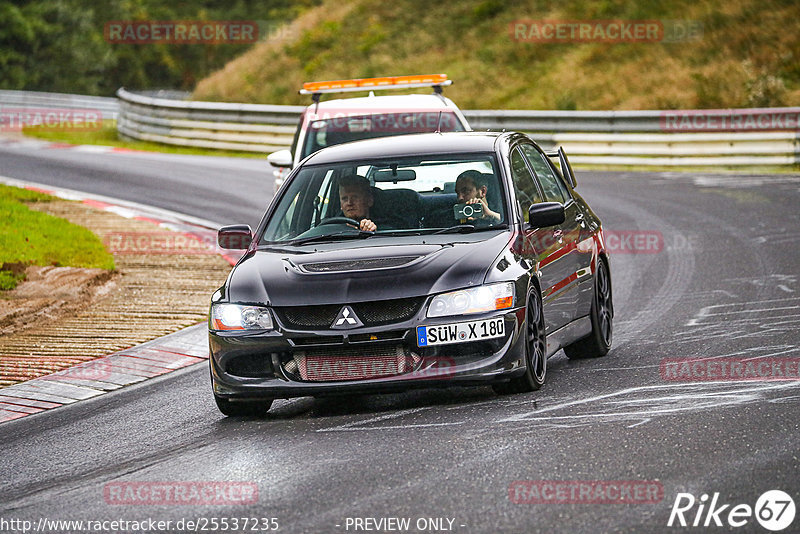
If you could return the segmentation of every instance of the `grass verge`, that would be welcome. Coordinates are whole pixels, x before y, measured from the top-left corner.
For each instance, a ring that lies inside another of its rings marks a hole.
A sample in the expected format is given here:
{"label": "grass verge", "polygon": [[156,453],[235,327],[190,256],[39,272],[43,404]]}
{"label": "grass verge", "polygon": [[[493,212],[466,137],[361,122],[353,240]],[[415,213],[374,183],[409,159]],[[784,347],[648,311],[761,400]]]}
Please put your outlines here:
{"label": "grass verge", "polygon": [[[257,44],[196,85],[192,99],[277,104],[309,104],[311,98],[297,93],[303,82],[409,74],[447,73],[456,82],[444,92],[463,109],[622,110],[727,108],[795,106],[800,102],[800,74],[797,37],[798,4],[796,0],[675,0],[668,2],[633,0],[567,0],[562,2],[481,0],[433,3],[423,0],[400,0],[389,2],[328,0],[304,12],[273,38]],[[661,35],[654,38],[614,39],[609,33],[575,38],[568,28],[580,22],[588,28],[603,29],[605,20],[631,24],[656,23]],[[552,40],[538,32],[555,22],[564,23]]]}
{"label": "grass verge", "polygon": [[260,153],[246,152],[175,146],[143,141],[132,141],[120,139],[117,132],[115,120],[104,120],[101,130],[72,131],[51,129],[44,127],[24,127],[22,133],[26,136],[53,142],[60,142],[79,145],[93,145],[110,146],[134,150],[189,155],[199,155],[225,157],[256,158],[265,158],[267,153]]}
{"label": "grass verge", "polygon": [[114,259],[97,236],[87,229],[56,217],[30,209],[26,204],[34,202],[48,202],[52,197],[36,192],[0,184],[0,217],[4,222],[0,229],[0,290],[11,290],[24,278],[24,267],[33,264],[43,266],[52,265],[91,268],[114,269]]}

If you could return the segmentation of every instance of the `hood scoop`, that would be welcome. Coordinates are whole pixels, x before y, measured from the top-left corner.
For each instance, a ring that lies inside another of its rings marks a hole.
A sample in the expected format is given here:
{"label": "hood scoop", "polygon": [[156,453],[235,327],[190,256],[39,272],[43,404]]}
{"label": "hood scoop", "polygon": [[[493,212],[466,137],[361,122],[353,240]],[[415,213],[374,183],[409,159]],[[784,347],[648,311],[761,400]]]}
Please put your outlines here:
{"label": "hood scoop", "polygon": [[414,255],[416,256],[402,256],[375,258],[320,262],[297,264],[297,267],[302,271],[308,273],[327,273],[371,270],[404,267],[424,256]]}

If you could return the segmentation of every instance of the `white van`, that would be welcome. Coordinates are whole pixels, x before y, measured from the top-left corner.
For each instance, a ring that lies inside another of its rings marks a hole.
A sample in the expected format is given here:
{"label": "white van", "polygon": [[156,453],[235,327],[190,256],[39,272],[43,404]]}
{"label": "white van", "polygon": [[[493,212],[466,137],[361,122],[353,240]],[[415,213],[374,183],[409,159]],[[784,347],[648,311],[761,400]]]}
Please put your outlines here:
{"label": "white van", "polygon": [[[442,88],[452,84],[445,74],[401,76],[305,83],[299,93],[311,95],[313,103],[306,108],[302,114],[290,149],[280,150],[269,155],[267,160],[275,168],[275,191],[279,189],[286,175],[306,157],[323,148],[347,142],[373,138],[418,133],[472,130],[457,106],[442,94]],[[433,87],[433,94],[420,94],[385,96],[375,96],[374,91],[416,88]],[[371,91],[368,97],[320,101],[323,94],[353,92]]]}

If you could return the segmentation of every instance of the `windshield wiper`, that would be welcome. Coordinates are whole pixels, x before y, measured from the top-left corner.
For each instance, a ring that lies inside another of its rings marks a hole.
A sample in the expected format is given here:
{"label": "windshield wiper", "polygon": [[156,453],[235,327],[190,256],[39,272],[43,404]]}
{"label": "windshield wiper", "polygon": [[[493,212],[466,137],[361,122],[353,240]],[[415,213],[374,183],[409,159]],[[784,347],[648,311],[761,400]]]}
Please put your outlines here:
{"label": "windshield wiper", "polygon": [[391,230],[381,231],[378,233],[376,233],[376,236],[388,236],[392,237],[403,236],[410,236],[421,235],[425,233],[425,229],[412,228],[414,229],[407,229]]}
{"label": "windshield wiper", "polygon": [[433,235],[437,234],[452,233],[467,233],[471,232],[475,230],[475,225],[471,224],[458,224],[453,226],[446,228],[433,232]]}
{"label": "windshield wiper", "polygon": [[481,232],[504,229],[508,228],[508,224],[502,223],[490,226],[483,226],[477,227],[471,224],[459,224],[446,228],[441,229],[430,233],[430,235],[450,233],[464,233]]}
{"label": "windshield wiper", "polygon": [[343,240],[354,239],[366,239],[376,234],[374,232],[364,231],[359,231],[357,232],[343,232],[313,236],[283,243],[285,245],[296,246],[316,242]]}

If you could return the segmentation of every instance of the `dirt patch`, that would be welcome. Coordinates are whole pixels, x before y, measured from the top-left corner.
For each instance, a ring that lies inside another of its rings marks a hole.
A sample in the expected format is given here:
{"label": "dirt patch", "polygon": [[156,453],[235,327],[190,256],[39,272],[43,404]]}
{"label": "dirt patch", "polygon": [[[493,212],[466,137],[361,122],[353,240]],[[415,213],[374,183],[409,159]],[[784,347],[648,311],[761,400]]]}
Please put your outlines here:
{"label": "dirt patch", "polygon": [[23,330],[86,309],[98,298],[112,291],[116,286],[117,273],[101,269],[91,269],[70,267],[38,266],[26,266],[17,263],[14,274],[25,273],[25,280],[14,289],[3,293],[0,302],[0,336]]}
{"label": "dirt patch", "polygon": [[15,275],[21,275],[27,270],[28,264],[21,262],[4,262],[0,268],[0,270],[9,272]]}
{"label": "dirt patch", "polygon": [[[180,250],[137,250],[112,251],[118,273],[110,274],[89,270],[49,267],[28,275],[28,282],[19,285],[10,294],[17,293],[22,299],[5,300],[2,305],[19,312],[18,303],[29,297],[31,310],[36,301],[45,305],[39,311],[6,319],[4,324],[24,324],[23,329],[7,334],[0,329],[0,387],[42,376],[131,347],[206,320],[211,295],[224,281],[231,266],[217,254],[184,253]],[[30,205],[30,207],[70,221],[90,229],[105,243],[112,243],[122,235],[153,236],[147,243],[161,243],[167,229],[147,220],[128,218],[78,202],[55,200],[51,202]]]}

